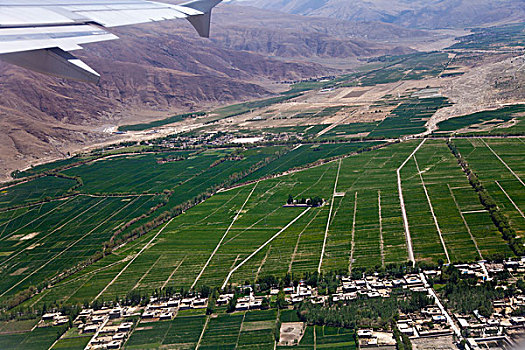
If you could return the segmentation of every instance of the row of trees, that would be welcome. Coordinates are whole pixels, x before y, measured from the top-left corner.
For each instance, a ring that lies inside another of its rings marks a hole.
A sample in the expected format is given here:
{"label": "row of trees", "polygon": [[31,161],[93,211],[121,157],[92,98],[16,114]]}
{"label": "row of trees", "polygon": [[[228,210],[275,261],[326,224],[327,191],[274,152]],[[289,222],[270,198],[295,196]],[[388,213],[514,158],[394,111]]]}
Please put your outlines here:
{"label": "row of trees", "polygon": [[525,249],[522,238],[518,237],[510,223],[507,216],[501,211],[494,200],[490,195],[481,182],[478,177],[470,168],[468,164],[452,141],[447,142],[449,148],[456,158],[467,176],[471,185],[477,193],[481,203],[489,212],[492,220],[495,225],[501,233],[503,237],[509,244],[514,253],[519,256],[525,255]]}

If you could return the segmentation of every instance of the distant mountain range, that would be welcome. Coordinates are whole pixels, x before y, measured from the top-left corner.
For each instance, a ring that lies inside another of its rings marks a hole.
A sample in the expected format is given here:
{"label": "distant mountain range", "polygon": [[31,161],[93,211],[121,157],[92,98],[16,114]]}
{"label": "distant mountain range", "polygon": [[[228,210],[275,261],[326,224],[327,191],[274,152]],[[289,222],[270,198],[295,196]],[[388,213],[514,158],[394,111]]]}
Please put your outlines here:
{"label": "distant mountain range", "polygon": [[377,21],[395,24],[406,27],[413,28],[435,29],[442,28],[462,28],[510,22],[525,22],[525,0],[519,0],[241,0],[237,0],[240,4],[244,4],[262,8],[303,15],[328,17],[352,21]]}
{"label": "distant mountain range", "polygon": [[103,75],[99,86],[67,81],[38,74],[0,62],[0,164],[0,178],[14,168],[19,168],[38,159],[61,156],[82,146],[106,140],[112,136],[101,131],[110,126],[158,119],[183,111],[199,110],[207,106],[263,97],[271,94],[268,88],[272,82],[301,79],[335,73],[334,70],[320,64],[305,62],[312,58],[323,59],[337,58],[344,59],[411,52],[407,47],[381,44],[370,40],[389,38],[393,40],[418,36],[426,37],[427,32],[399,28],[390,24],[360,24],[334,20],[330,21],[245,7],[221,5],[214,14],[212,40],[200,39],[186,21],[168,21],[163,23],[119,28],[114,31],[122,40],[89,45],[77,55]]}

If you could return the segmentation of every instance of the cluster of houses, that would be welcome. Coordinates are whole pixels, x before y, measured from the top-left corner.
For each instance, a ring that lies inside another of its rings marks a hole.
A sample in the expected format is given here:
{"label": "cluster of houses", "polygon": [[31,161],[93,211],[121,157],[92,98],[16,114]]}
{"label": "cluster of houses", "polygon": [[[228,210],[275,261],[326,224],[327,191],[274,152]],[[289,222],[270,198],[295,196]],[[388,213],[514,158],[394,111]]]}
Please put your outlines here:
{"label": "cluster of houses", "polygon": [[177,297],[166,299],[151,298],[149,304],[145,307],[141,317],[144,320],[169,320],[174,318],[178,310],[199,309],[205,309],[208,305],[208,299],[196,296],[187,298]]}
{"label": "cluster of houses", "polygon": [[[525,309],[525,295],[516,293],[504,299],[493,301],[493,313],[489,318],[476,311],[471,314],[461,314],[444,308],[437,295],[429,284],[428,279],[438,277],[441,272],[429,270],[419,274],[408,274],[400,278],[382,278],[377,274],[356,279],[343,276],[336,292],[330,295],[320,295],[317,289],[300,280],[297,285],[283,288],[286,300],[292,305],[307,301],[316,304],[324,304],[330,302],[348,301],[365,298],[389,298],[395,288],[400,288],[425,293],[436,300],[434,304],[408,314],[400,314],[396,321],[397,329],[412,340],[445,337],[464,340],[470,350],[490,348],[503,348],[514,344],[525,335],[525,318],[515,311]],[[173,319],[179,310],[208,308],[209,299],[197,295],[192,297],[151,298],[146,307],[105,307],[99,310],[84,309],[73,322],[80,334],[93,335],[86,349],[119,349],[126,340],[134,326],[133,322],[126,322],[132,317],[139,318],[144,322],[150,322]],[[477,278],[480,284],[492,279],[497,274],[508,270],[514,281],[525,276],[525,257],[523,260],[489,264],[484,262],[456,265],[461,274]],[[360,348],[395,349],[395,343],[392,332],[378,332],[374,330],[359,330]],[[257,310],[263,308],[265,300],[276,296],[281,290],[277,288],[271,288],[267,296],[256,296],[251,286],[242,286],[247,295],[236,298],[235,311]],[[69,322],[69,317],[57,312],[42,315],[42,325],[61,325]],[[227,306],[235,297],[234,293],[226,293],[219,296],[216,301],[216,306]]]}
{"label": "cluster of houses", "polygon": [[[454,317],[460,327],[470,349],[474,350],[490,348],[509,348],[516,347],[519,341],[525,337],[525,317],[517,315],[516,311],[525,308],[525,294],[515,293],[507,298],[492,301],[493,313],[488,317],[484,316],[477,309],[471,314],[454,313]],[[520,260],[510,260],[499,263],[482,264],[485,270],[485,276],[476,268],[476,264],[462,265],[455,266],[465,274],[475,275],[481,279],[486,280],[491,280],[494,275],[506,271],[510,272],[511,279],[516,280],[525,276],[525,257]]]}
{"label": "cluster of houses", "polygon": [[85,349],[119,349],[130,334],[134,326],[134,322],[126,322],[126,318],[140,315],[140,309],[135,307],[116,307],[114,308],[103,308],[99,310],[87,309],[83,309],[74,321],[74,325],[82,335],[93,335]]}

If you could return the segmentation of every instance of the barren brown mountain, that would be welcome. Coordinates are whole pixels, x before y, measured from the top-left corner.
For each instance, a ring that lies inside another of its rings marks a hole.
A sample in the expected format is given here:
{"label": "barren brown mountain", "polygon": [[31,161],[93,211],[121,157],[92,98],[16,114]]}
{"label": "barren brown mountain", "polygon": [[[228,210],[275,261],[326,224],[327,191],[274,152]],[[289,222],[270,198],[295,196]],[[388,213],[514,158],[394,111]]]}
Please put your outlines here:
{"label": "barren brown mountain", "polygon": [[355,21],[378,21],[400,25],[404,27],[433,29],[444,28],[459,28],[483,26],[511,22],[522,21],[525,16],[525,2],[521,0],[351,0],[236,0],[243,4],[247,4],[267,9],[305,15],[327,17]]}
{"label": "barren brown mountain", "polygon": [[303,62],[302,58],[347,59],[411,51],[404,47],[374,43],[369,38],[388,38],[397,39],[409,36],[427,36],[426,32],[402,29],[388,24],[358,24],[340,21],[322,21],[318,19],[272,12],[251,8],[223,5],[214,14],[213,39],[200,39],[186,21],[169,21],[161,23],[119,28],[114,32],[122,38],[117,41],[88,45],[76,54],[103,76],[98,85],[89,85],[41,75],[0,62],[0,123],[2,130],[0,137],[0,171],[4,176],[13,170],[40,161],[60,157],[83,146],[107,140],[116,137],[102,131],[108,127],[131,122],[163,118],[177,112],[198,110],[202,108],[270,95],[271,82],[301,79],[334,73],[333,69],[317,64]]}

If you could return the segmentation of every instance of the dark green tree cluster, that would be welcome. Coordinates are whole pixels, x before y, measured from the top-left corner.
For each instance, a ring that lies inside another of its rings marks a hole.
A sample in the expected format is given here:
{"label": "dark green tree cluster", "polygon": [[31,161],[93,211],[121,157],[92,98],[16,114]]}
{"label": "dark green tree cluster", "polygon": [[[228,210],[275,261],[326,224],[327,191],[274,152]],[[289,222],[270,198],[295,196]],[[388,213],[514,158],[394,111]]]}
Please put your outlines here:
{"label": "dark green tree cluster", "polygon": [[308,303],[302,303],[297,310],[299,318],[303,321],[311,325],[330,326],[346,328],[374,327],[383,329],[387,329],[391,323],[398,315],[400,311],[405,313],[409,312],[413,312],[429,305],[433,304],[433,300],[422,293],[401,292],[400,294],[395,294],[388,298],[370,299],[360,299],[348,302],[325,306]]}
{"label": "dark green tree cluster", "polygon": [[[298,204],[311,206],[314,207],[318,207],[322,205],[324,201],[321,197],[317,196],[314,197],[298,199],[296,203]],[[287,202],[288,205],[294,204],[294,200],[295,201],[294,197],[290,194],[288,197]]]}

